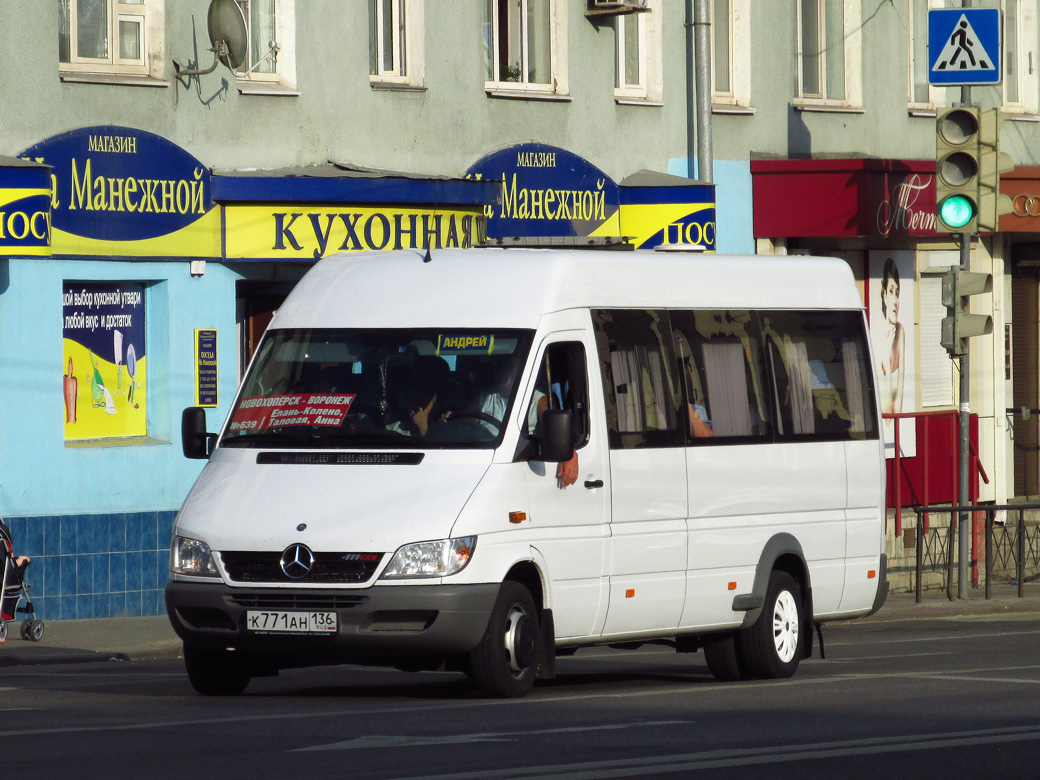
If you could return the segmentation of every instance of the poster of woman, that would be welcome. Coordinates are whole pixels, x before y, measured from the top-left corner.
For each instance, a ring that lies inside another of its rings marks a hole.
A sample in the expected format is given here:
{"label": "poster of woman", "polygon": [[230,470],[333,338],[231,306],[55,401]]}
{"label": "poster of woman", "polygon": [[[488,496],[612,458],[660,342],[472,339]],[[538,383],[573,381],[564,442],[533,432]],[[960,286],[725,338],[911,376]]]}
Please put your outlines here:
{"label": "poster of woman", "polygon": [[[870,251],[869,262],[868,307],[871,337],[875,361],[875,370],[878,380],[881,410],[883,414],[898,414],[916,411],[916,369],[914,356],[915,290],[915,254],[913,250]],[[915,435],[916,427],[913,419],[901,419],[900,424],[900,448],[903,456],[914,456],[916,449]],[[886,419],[884,426],[887,457],[894,457],[894,422]]]}

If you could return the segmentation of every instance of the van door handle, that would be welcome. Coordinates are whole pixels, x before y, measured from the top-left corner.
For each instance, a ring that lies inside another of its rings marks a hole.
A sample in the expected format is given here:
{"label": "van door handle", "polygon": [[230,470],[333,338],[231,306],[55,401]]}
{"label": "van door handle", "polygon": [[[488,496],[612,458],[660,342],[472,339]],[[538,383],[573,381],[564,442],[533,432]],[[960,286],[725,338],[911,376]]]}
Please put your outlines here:
{"label": "van door handle", "polygon": [[587,480],[583,483],[585,487],[590,489],[597,488],[603,488],[604,484],[603,480]]}

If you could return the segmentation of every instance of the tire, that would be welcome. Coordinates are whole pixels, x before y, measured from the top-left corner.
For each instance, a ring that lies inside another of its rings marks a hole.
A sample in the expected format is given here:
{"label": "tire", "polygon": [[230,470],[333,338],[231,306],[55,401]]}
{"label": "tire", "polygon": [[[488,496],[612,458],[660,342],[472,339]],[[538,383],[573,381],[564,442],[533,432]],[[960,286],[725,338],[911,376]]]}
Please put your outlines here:
{"label": "tire", "polygon": [[251,676],[248,670],[247,659],[239,657],[237,653],[225,650],[204,650],[184,645],[184,662],[188,678],[196,692],[205,696],[232,696],[241,694],[250,682]]}
{"label": "tire", "polygon": [[771,573],[762,612],[757,621],[748,629],[741,633],[739,645],[746,667],[753,677],[763,679],[781,679],[791,677],[795,672],[803,655],[804,641],[802,630],[804,604],[800,587],[788,572],[775,570]]}
{"label": "tire", "polygon": [[732,633],[710,638],[704,645],[703,649],[709,670],[715,679],[721,682],[737,681],[750,679],[751,675],[746,667],[741,650],[737,633]]}
{"label": "tire", "polygon": [[32,620],[28,618],[21,623],[20,630],[20,635],[23,640],[30,641],[31,639]]}
{"label": "tire", "polygon": [[8,625],[7,621],[0,617],[0,642],[5,642],[8,634]]}
{"label": "tire", "polygon": [[40,620],[33,620],[29,629],[29,634],[28,638],[32,641],[39,641],[42,639],[44,632],[44,623]]}
{"label": "tire", "polygon": [[484,635],[479,644],[469,654],[470,673],[475,683],[485,693],[496,698],[519,698],[525,696],[532,688],[536,677],[540,638],[539,616],[533,598],[525,586],[513,581],[504,581],[501,587]]}

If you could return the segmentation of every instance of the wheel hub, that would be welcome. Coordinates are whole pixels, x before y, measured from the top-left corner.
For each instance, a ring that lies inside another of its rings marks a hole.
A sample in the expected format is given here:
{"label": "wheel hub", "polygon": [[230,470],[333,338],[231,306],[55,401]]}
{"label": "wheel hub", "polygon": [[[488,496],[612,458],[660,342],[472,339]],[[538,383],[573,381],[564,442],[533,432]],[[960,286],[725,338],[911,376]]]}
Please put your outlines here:
{"label": "wheel hub", "polygon": [[510,670],[515,678],[523,677],[535,662],[537,642],[537,636],[534,622],[519,606],[515,606],[508,615],[505,638],[505,647],[509,662]]}

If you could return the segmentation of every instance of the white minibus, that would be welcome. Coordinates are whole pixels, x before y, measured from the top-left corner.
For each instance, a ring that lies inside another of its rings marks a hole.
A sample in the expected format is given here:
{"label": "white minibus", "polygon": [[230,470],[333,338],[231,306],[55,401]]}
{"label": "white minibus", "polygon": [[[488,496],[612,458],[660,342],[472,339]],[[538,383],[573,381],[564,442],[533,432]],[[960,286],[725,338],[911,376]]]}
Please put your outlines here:
{"label": "white minibus", "polygon": [[182,441],[187,457],[209,458],[175,521],[167,604],[192,685],[201,694],[237,695],[255,677],[294,667],[342,663],[463,671],[488,695],[516,698],[555,673],[555,659],[587,646],[665,643],[684,653],[702,650],[710,673],[722,680],[789,677],[812,651],[813,626],[876,612],[886,597],[884,454],[863,302],[848,264],[829,258],[732,256],[686,252],[489,248],[340,254],[318,261],[284,301],[259,345],[220,434],[207,433],[204,409],[186,409]]}

